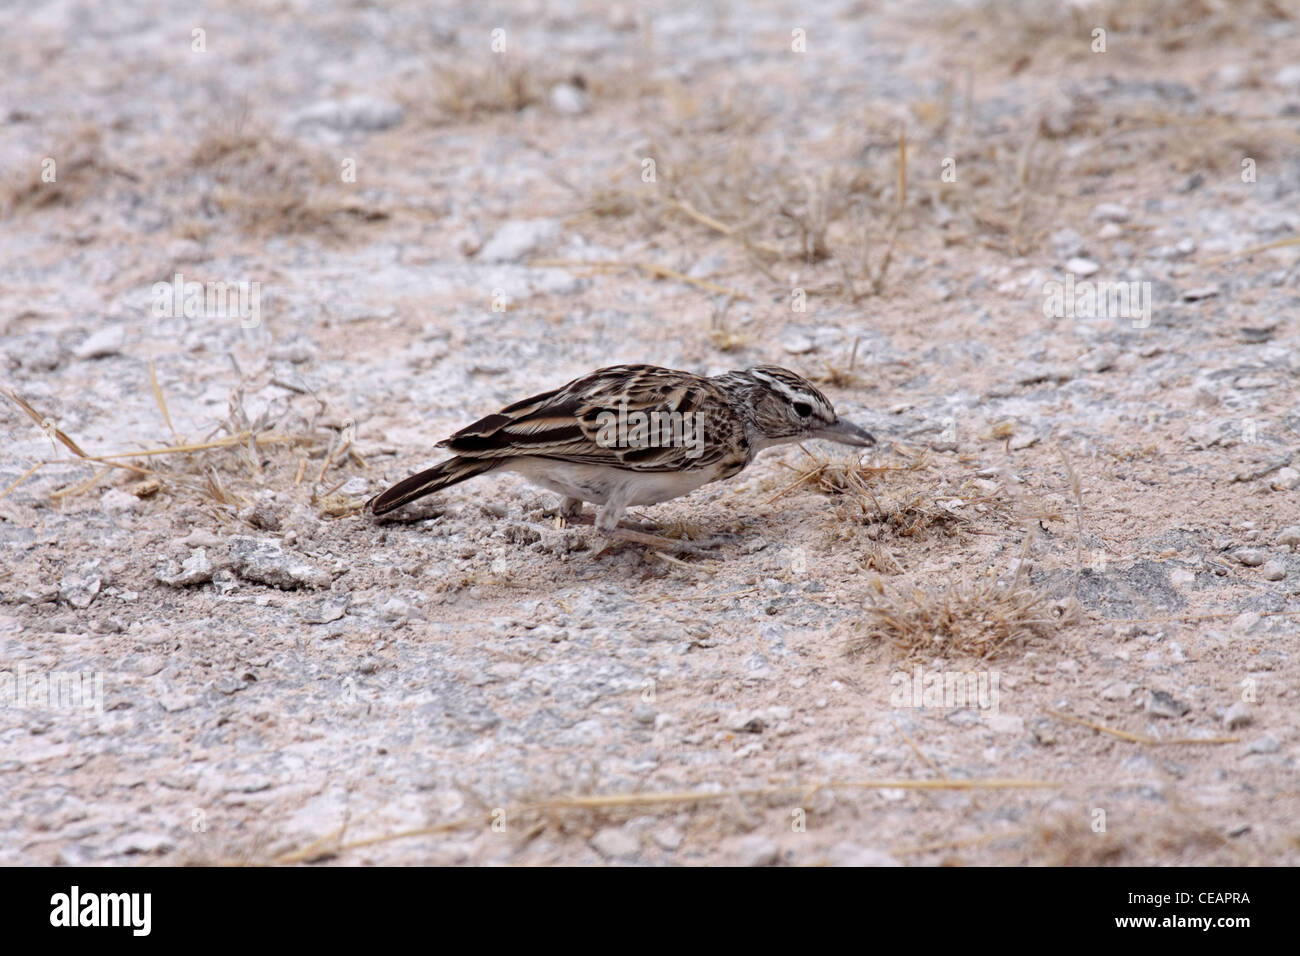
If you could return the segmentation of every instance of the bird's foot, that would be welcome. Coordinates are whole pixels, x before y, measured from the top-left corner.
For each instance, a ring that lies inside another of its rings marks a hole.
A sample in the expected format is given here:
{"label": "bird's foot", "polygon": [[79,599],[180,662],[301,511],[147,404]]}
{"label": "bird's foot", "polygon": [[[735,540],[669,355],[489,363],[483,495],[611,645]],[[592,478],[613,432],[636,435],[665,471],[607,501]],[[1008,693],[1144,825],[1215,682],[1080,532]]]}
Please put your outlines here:
{"label": "bird's foot", "polygon": [[[612,543],[624,543],[642,546],[654,550],[681,555],[685,554],[700,557],[707,557],[710,550],[726,542],[721,538],[712,538],[705,541],[692,541],[672,538],[626,527],[617,526],[609,530],[597,529]],[[571,524],[596,525],[595,517],[588,515],[578,515],[569,519]],[[606,549],[602,549],[597,555],[603,554]]]}

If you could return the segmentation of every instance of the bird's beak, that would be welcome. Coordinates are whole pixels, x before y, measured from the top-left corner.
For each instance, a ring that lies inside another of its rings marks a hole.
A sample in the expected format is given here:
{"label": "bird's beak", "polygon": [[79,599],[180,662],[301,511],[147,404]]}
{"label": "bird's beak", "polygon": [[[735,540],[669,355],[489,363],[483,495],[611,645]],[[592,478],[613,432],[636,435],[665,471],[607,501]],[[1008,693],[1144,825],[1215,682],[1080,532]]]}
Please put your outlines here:
{"label": "bird's beak", "polygon": [[825,427],[814,433],[814,437],[820,438],[844,444],[863,447],[875,445],[876,441],[874,436],[861,427],[843,419],[839,419],[835,424]]}

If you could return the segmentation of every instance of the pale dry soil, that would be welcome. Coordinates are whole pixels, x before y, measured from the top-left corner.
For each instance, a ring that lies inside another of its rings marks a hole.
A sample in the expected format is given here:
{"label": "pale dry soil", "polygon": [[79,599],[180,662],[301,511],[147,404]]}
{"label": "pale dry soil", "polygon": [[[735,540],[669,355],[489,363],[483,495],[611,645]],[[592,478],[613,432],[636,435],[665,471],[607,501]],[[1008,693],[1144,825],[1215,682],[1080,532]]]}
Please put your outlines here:
{"label": "pale dry soil", "polygon": [[[593,3],[487,5],[216,4],[197,21],[186,4],[145,1],[106,14],[58,0],[33,13],[0,9],[6,96],[0,104],[0,382],[47,422],[0,401],[0,672],[99,674],[102,715],[7,699],[0,708],[0,862],[140,864],[321,859],[340,864],[1285,864],[1300,862],[1297,711],[1300,505],[1300,246],[1222,258],[1300,231],[1299,22],[1277,3],[1226,21],[1151,2],[1112,22],[1107,53],[1091,53],[1089,16],[1020,16],[1012,3],[957,8],[858,3],[638,10]],[[439,457],[432,443],[503,404],[613,362],[647,362],[708,373],[772,362],[817,378],[842,413],[883,439],[866,457],[882,507],[905,500],[940,520],[914,528],[796,478],[827,445],[768,451],[744,475],[638,514],[670,534],[734,534],[711,558],[670,561],[555,525],[553,497],[509,476],[478,479],[378,524],[356,509],[367,496]],[[1036,625],[983,661],[926,635],[909,651],[872,636],[870,607],[915,592],[930,602],[990,580],[1042,592]],[[152,315],[152,287],[179,273],[194,281],[260,282],[260,321]],[[1090,278],[1150,283],[1150,317],[1043,317],[1045,282]],[[997,679],[997,704],[897,698],[917,669]],[[88,463],[59,442],[57,428],[90,457],[213,442],[221,446]],[[907,194],[898,214],[898,128],[907,129]],[[509,72],[488,48],[495,27],[507,28]],[[42,158],[57,160],[57,183],[40,181]]]}

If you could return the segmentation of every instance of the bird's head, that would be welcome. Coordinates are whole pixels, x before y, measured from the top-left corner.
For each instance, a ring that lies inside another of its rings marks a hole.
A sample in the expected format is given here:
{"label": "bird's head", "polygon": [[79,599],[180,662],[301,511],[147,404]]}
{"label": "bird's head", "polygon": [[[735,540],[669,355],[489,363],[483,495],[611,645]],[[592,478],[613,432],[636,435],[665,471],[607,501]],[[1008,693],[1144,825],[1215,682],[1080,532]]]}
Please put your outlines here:
{"label": "bird's head", "polygon": [[743,401],[751,409],[759,448],[813,438],[820,438],[844,444],[862,447],[875,445],[875,438],[864,429],[839,417],[830,401],[806,379],[786,369],[774,366],[760,366],[722,376],[730,386],[744,391]]}

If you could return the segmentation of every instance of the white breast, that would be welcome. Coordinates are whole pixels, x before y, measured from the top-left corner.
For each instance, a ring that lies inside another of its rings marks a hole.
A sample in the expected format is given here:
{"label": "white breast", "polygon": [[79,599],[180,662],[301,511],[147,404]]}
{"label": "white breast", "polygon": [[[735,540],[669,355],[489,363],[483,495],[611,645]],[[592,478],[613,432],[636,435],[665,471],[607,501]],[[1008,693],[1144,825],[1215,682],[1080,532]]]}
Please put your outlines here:
{"label": "white breast", "polygon": [[646,505],[659,503],[685,495],[713,479],[717,469],[699,469],[677,472],[637,472],[597,465],[579,464],[536,458],[517,458],[505,467],[520,474],[533,483],[566,496],[601,505],[607,503],[611,497],[625,501],[629,505]]}

